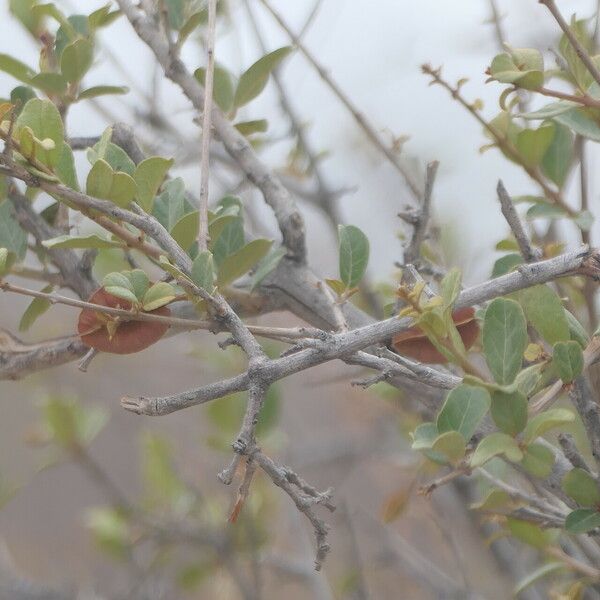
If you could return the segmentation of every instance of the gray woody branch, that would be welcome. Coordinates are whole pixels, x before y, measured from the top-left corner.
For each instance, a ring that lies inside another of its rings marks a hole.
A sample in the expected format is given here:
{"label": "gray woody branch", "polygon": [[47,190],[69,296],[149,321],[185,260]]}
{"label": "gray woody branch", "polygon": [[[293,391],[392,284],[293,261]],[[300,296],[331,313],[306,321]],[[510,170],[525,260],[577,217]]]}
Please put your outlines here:
{"label": "gray woody branch", "polygon": [[[306,255],[304,232],[304,220],[289,192],[281,182],[258,157],[245,137],[235,128],[218,107],[213,106],[211,120],[215,134],[246,175],[262,192],[265,200],[275,214],[289,256],[300,262],[304,262]],[[195,78],[185,67],[183,63],[172,51],[164,37],[157,35],[156,22],[137,8],[128,0],[117,0],[118,5],[130,22],[141,39],[151,48],[167,77],[179,86],[197,110],[202,112],[204,105],[204,89]]]}
{"label": "gray woody branch", "polygon": [[[355,329],[345,333],[333,334],[326,340],[313,340],[312,347],[288,356],[264,362],[252,375],[262,377],[263,383],[270,383],[331,360],[345,359],[351,355],[370,346],[387,342],[392,336],[405,330],[411,326],[412,320],[408,318],[392,318]],[[474,305],[509,293],[569,275],[582,274],[598,278],[600,274],[600,255],[597,251],[584,248],[544,261],[520,266],[518,270],[464,290],[460,295],[456,304],[457,308]],[[246,389],[250,380],[248,372],[235,377],[194,390],[171,396],[155,398],[124,398],[122,402],[124,407],[137,413],[155,416],[166,414],[215,399],[232,392]]]}

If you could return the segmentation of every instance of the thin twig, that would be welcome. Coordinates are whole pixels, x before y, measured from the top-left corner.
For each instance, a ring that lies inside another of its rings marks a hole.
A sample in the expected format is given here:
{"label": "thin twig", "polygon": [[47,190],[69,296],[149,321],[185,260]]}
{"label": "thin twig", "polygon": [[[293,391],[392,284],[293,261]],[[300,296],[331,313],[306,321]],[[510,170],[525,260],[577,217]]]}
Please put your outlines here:
{"label": "thin twig", "polygon": [[441,77],[441,68],[435,69],[430,64],[425,64],[421,67],[423,72],[432,78],[432,83],[440,85],[448,91],[454,99],[458,101],[491,135],[500,149],[524,169],[524,170],[540,187],[548,199],[557,205],[571,217],[576,216],[576,212],[567,204],[566,204],[559,191],[552,188],[546,181],[538,168],[533,168],[524,163],[518,150],[510,140],[493,126],[490,122],[486,121],[482,116],[477,105],[468,102],[460,93],[460,85],[453,86]]}
{"label": "thin twig", "polygon": [[[272,382],[331,360],[349,356],[353,353],[376,344],[380,344],[412,326],[412,318],[393,318],[373,323],[345,333],[333,334],[326,341],[315,340],[312,347],[282,358],[274,359],[254,368],[254,376],[260,372],[262,380]],[[517,270],[462,291],[456,303],[457,308],[474,305],[496,297],[549,281],[565,275],[582,274],[598,277],[600,259],[595,252],[585,249],[536,263],[523,265]],[[245,373],[224,381],[180,394],[159,398],[123,398],[122,403],[125,408],[139,414],[162,415],[200,403],[206,402],[231,392],[246,389],[250,381],[249,373]]]}
{"label": "thin twig", "polygon": [[404,252],[404,264],[415,264],[419,261],[421,246],[425,239],[429,222],[433,187],[439,165],[439,161],[433,161],[427,165],[425,181],[425,188],[422,205],[419,208],[413,228],[412,236],[409,244]]}
{"label": "thin twig", "polygon": [[541,4],[545,5],[555,19],[569,41],[576,53],[596,82],[600,85],[600,71],[588,53],[579,41],[565,20],[555,4],[554,0],[538,0]]}
{"label": "thin twig", "polygon": [[209,174],[210,147],[213,98],[214,72],[215,57],[214,53],[215,47],[216,13],[216,0],[208,0],[208,22],[206,36],[206,50],[207,60],[204,85],[205,91],[202,124],[201,172],[199,203],[199,222],[198,245],[200,252],[208,250],[208,208]]}
{"label": "thin twig", "polygon": [[[213,320],[198,320],[133,311],[126,309],[101,305],[64,296],[51,292],[44,292],[30,289],[15,285],[5,281],[0,281],[0,290],[36,298],[46,299],[53,304],[61,304],[77,308],[93,310],[98,313],[112,315],[120,318],[124,321],[138,321],[159,323],[187,330],[206,330],[214,332],[223,330],[223,325]],[[272,339],[302,339],[311,338],[320,339],[324,332],[307,328],[284,328],[247,325],[248,330],[255,335]]]}
{"label": "thin twig", "polygon": [[520,250],[521,254],[526,262],[534,262],[541,258],[541,253],[534,249],[511,199],[506,190],[501,180],[499,180],[497,186],[497,192],[501,207],[502,212],[514,235]]}

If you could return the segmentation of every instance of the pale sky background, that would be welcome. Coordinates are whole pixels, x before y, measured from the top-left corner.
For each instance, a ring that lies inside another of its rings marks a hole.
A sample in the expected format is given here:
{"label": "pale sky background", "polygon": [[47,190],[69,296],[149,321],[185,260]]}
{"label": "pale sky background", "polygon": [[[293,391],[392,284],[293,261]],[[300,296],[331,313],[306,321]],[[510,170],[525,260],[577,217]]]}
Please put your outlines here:
{"label": "pale sky background", "polygon": [[[385,138],[391,133],[411,136],[404,149],[423,164],[435,158],[441,161],[433,204],[440,221],[451,226],[467,282],[488,277],[494,257],[493,245],[506,232],[495,195],[496,180],[501,177],[512,195],[537,192],[535,187],[522,172],[494,150],[480,155],[479,149],[486,141],[479,125],[440,87],[430,87],[419,67],[424,62],[444,66],[444,76],[453,82],[462,77],[470,78],[463,91],[468,98],[483,98],[487,117],[497,114],[500,84],[485,84],[485,70],[498,50],[488,0],[420,0],[382,0],[366,3],[355,0],[323,0],[319,12],[303,41]],[[397,212],[409,198],[398,174],[375,152],[350,116],[298,52],[286,61],[284,76],[293,104],[310,127],[309,134],[315,148],[329,153],[324,166],[332,186],[356,186],[358,191],[343,198],[342,211],[347,221],[363,228],[372,241],[371,270],[377,277],[388,277],[393,271],[393,262],[400,257]],[[535,0],[497,0],[508,39],[512,46],[533,46],[545,51],[558,40],[558,28],[545,9]],[[238,74],[260,56],[243,8],[231,1],[232,24],[222,23],[218,34],[217,59]],[[139,88],[148,89],[152,71],[152,55],[132,34],[129,24],[123,17],[101,34],[102,43],[112,49]],[[30,37],[12,20],[7,20],[7,0],[0,1],[0,52],[11,52],[35,66],[38,55]],[[261,96],[240,112],[239,119],[270,118],[270,134],[277,138],[288,130],[278,108],[273,84]],[[160,100],[167,115],[173,110],[178,126],[192,138],[198,134],[188,102],[169,81],[161,80]],[[336,258],[333,252],[323,252],[322,240],[334,241],[329,230],[312,210],[307,210],[308,234],[314,248],[312,257],[326,275],[335,275]],[[69,125],[71,135],[97,135],[108,123],[84,102],[70,111]],[[86,84],[129,84],[126,77],[116,69],[100,48],[97,52],[97,65],[86,78]],[[273,4],[298,32],[313,7],[313,0],[273,0]],[[270,50],[289,43],[287,38],[257,0],[252,0]],[[557,3],[564,15],[592,16],[596,2],[562,0]],[[130,94],[116,100],[116,110],[131,123],[128,108],[144,105],[133,85]],[[271,165],[280,166],[290,145],[279,142],[262,154]],[[187,65],[196,69],[204,55],[193,40],[183,49]],[[69,6],[88,13],[103,1],[56,2],[69,14]],[[199,176],[195,165],[182,171],[191,190],[198,189]],[[0,74],[0,96],[8,92],[13,85],[9,77]],[[578,190],[568,188],[566,196],[574,206],[578,203]],[[597,186],[591,185],[592,210],[597,201]],[[590,143],[590,171],[594,173],[592,147]],[[272,218],[266,210],[261,213],[268,224]],[[100,102],[106,106],[115,100],[105,99]]]}

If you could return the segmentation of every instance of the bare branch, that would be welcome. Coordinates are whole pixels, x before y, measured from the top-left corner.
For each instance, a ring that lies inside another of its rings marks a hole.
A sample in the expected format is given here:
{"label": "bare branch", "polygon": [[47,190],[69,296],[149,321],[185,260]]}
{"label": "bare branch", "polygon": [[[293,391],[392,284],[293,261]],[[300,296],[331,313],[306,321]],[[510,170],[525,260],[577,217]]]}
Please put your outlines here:
{"label": "bare branch", "polygon": [[591,446],[592,454],[596,461],[597,465],[600,465],[600,409],[587,380],[584,375],[582,375],[576,378],[573,386],[569,394],[569,398],[575,407],[581,418],[584,426]]}
{"label": "bare branch", "polygon": [[270,477],[274,484],[283,489],[294,502],[299,511],[305,515],[314,528],[317,549],[315,561],[315,569],[320,571],[323,561],[330,549],[327,539],[329,528],[327,524],[316,516],[314,512],[315,504],[322,503],[333,511],[333,507],[329,504],[330,492],[326,492],[317,496],[307,494],[306,491],[290,480],[294,473],[286,468],[279,466],[258,450],[253,456],[255,460],[264,472]]}
{"label": "bare branch", "polygon": [[559,443],[566,457],[571,463],[573,467],[582,469],[588,472],[591,472],[585,460],[579,452],[576,446],[573,436],[567,433],[560,433],[558,436]]}
{"label": "bare branch", "polygon": [[[315,340],[312,347],[285,357],[263,362],[254,369],[253,375],[269,383],[331,360],[348,357],[355,352],[376,344],[384,342],[412,325],[412,318],[392,318],[343,333],[335,334],[324,340]],[[462,291],[456,303],[456,307],[472,306],[490,299],[567,275],[582,274],[598,277],[600,259],[597,252],[585,248],[547,260],[521,266],[518,270]],[[161,415],[211,400],[231,392],[246,389],[251,380],[248,372],[222,382],[180,394],[159,398],[126,398],[121,401],[125,408],[139,414]]]}
{"label": "bare branch", "polygon": [[540,3],[546,6],[564,33],[579,58],[583,63],[596,82],[600,85],[600,71],[587,52],[572,31],[555,4],[554,0],[539,0]]}
{"label": "bare branch", "polygon": [[425,181],[425,190],[422,203],[415,215],[415,220],[413,224],[413,232],[409,244],[405,250],[403,262],[406,264],[415,264],[419,259],[421,246],[425,239],[429,222],[433,187],[439,165],[439,161],[433,161],[427,165]]}
{"label": "bare branch", "polygon": [[[217,107],[213,106],[211,119],[215,133],[227,150],[250,180],[261,190],[266,201],[273,210],[283,237],[284,244],[290,257],[301,263],[305,261],[304,221],[288,191],[279,180],[258,157],[250,144]],[[187,70],[181,61],[171,53],[169,45],[162,37],[157,35],[154,22],[143,14],[130,0],[117,0],[119,6],[136,31],[138,35],[152,50],[168,77],[178,85],[197,110],[204,110],[204,90],[198,82]]]}
{"label": "bare branch", "polygon": [[44,369],[61,365],[73,361],[87,353],[88,347],[83,344],[78,337],[69,336],[34,344],[26,344],[5,330],[0,329],[0,380],[17,380],[29,374]]}
{"label": "bare branch", "polygon": [[541,254],[538,250],[534,249],[511,199],[506,190],[501,180],[499,180],[497,186],[497,192],[501,207],[502,212],[514,235],[524,260],[529,263],[537,261],[541,258]]}

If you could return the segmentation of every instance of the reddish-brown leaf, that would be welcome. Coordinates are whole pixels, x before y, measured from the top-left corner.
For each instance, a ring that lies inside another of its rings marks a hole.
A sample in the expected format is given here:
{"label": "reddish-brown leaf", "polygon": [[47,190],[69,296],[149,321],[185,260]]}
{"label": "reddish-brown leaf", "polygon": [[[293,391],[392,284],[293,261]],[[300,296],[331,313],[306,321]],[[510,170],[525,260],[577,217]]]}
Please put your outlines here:
{"label": "reddish-brown leaf", "polygon": [[[446,363],[447,359],[440,353],[419,328],[415,327],[400,333],[393,337],[392,342],[392,348],[399,354],[416,360],[420,362],[433,364],[436,363]],[[473,307],[468,307],[456,310],[452,316],[464,345],[467,350],[475,343],[479,333],[479,326],[474,316],[475,311]]]}
{"label": "reddish-brown leaf", "polygon": [[[115,332],[111,337],[107,325],[107,319],[112,318],[89,308],[84,308],[80,313],[77,330],[84,344],[103,352],[121,354],[126,354],[138,352],[154,344],[162,337],[169,327],[167,324],[142,321],[119,321]],[[107,293],[104,289],[100,288],[94,292],[88,302],[104,306],[128,310],[132,307],[130,302]],[[171,311],[165,306],[154,310],[150,314],[168,316]]]}

